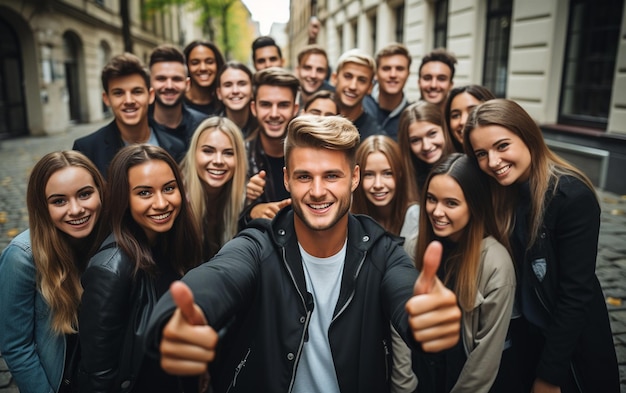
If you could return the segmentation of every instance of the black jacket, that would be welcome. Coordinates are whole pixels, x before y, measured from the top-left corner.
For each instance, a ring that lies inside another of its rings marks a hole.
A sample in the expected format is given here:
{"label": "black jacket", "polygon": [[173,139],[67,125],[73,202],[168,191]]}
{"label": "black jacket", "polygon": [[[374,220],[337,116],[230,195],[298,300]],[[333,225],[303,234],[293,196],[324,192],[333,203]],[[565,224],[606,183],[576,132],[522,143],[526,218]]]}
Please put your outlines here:
{"label": "black jacket", "polygon": [[[79,151],[89,158],[95,165],[106,179],[108,166],[115,155],[124,145],[120,132],[114,119],[112,122],[93,133],[75,140],[72,149]],[[177,138],[157,129],[151,124],[152,129],[161,147],[165,149],[177,162],[181,161],[185,153],[185,146],[183,142]]]}
{"label": "black jacket", "polygon": [[[601,392],[619,392],[619,377],[615,350],[604,296],[595,272],[600,220],[600,208],[594,192],[578,179],[571,176],[562,176],[554,194],[549,189],[543,223],[534,246],[526,252],[528,201],[521,201],[516,216],[516,224],[512,242],[520,277],[518,287],[522,314],[539,333],[531,342],[522,338],[521,343],[526,349],[534,347],[538,357],[533,365],[535,376],[553,384],[567,387],[562,391]],[[522,187],[522,199],[529,194],[527,184]],[[575,386],[573,390],[567,386]]]}
{"label": "black jacket", "polygon": [[160,132],[164,132],[179,139],[183,142],[185,151],[188,150],[194,132],[201,122],[208,118],[207,115],[194,109],[188,107],[183,103],[181,108],[182,112],[182,119],[179,125],[175,128],[170,128],[157,122],[154,118],[154,104],[149,107],[149,116],[150,124]]}
{"label": "black jacket", "polygon": [[[182,280],[192,289],[195,299],[213,328],[219,331],[228,325],[228,332],[220,341],[217,360],[212,364],[212,380],[216,392],[245,392],[256,391],[291,392],[313,307],[311,295],[307,291],[301,258],[293,224],[293,211],[284,208],[272,221],[258,220],[227,244],[212,260],[189,272]],[[396,238],[389,235],[369,217],[349,215],[347,251],[339,297],[329,329],[329,339],[339,385],[342,392],[389,392],[389,374],[391,365],[390,320],[407,342],[415,344],[410,337],[405,304],[411,296],[417,272]],[[171,316],[175,308],[170,294],[166,292],[157,305],[151,318],[147,339],[148,350],[156,355],[163,326]]]}

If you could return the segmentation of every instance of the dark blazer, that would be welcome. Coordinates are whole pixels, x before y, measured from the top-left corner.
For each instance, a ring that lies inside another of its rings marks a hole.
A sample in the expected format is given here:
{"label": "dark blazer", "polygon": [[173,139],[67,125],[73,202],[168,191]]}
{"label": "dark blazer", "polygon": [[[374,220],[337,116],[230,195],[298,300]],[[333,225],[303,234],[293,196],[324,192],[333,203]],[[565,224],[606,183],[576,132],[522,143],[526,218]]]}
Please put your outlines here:
{"label": "dark blazer", "polygon": [[[95,165],[106,179],[108,166],[115,155],[124,145],[120,132],[114,119],[112,122],[93,133],[75,140],[72,149],[79,151],[88,157]],[[160,146],[163,148],[178,162],[182,160],[186,151],[184,143],[179,139],[159,130],[151,124],[152,129]]]}
{"label": "dark blazer", "polygon": [[573,176],[562,175],[555,190],[553,186],[546,194],[547,201],[542,225],[534,245],[527,251],[527,219],[530,193],[527,182],[520,189],[520,202],[517,209],[515,229],[511,241],[518,268],[518,287],[519,303],[523,315],[530,325],[529,334],[518,340],[525,352],[526,359],[523,363],[532,370],[528,384],[536,377],[561,387],[561,392],[619,392],[619,375],[616,356],[607,309],[603,293],[595,272],[601,210],[594,192],[581,181]]}

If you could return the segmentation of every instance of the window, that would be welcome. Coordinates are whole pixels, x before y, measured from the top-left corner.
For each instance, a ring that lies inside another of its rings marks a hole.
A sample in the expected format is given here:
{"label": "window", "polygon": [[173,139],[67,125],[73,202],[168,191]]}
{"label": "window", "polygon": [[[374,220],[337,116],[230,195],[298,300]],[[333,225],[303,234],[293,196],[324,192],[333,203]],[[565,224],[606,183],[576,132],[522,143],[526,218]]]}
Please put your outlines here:
{"label": "window", "polygon": [[608,0],[601,2],[585,0],[571,0],[570,5],[566,49],[560,99],[559,116],[559,123],[606,129],[609,114],[612,88],[615,70],[623,5],[623,0]]}
{"label": "window", "polygon": [[395,18],[396,22],[395,35],[395,41],[399,43],[404,43],[404,14],[405,8],[404,3],[395,9]]}
{"label": "window", "polygon": [[377,17],[375,13],[369,18],[370,20],[371,41],[371,49],[372,47],[374,51],[376,47],[377,33]]}
{"label": "window", "polygon": [[447,37],[448,15],[448,0],[438,0],[435,4],[435,14],[434,37],[434,48],[445,48],[447,44]]}
{"label": "window", "polygon": [[509,46],[512,8],[512,0],[488,0],[487,17],[487,23],[483,79],[482,84],[493,92],[496,97],[503,98],[506,96],[506,87],[508,68]]}

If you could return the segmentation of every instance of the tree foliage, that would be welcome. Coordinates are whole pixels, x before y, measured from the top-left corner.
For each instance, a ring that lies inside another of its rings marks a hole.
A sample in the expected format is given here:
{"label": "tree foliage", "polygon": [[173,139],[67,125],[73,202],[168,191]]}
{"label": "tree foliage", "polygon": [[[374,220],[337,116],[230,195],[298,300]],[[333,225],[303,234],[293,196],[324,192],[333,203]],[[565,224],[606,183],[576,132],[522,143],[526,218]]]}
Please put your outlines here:
{"label": "tree foliage", "polygon": [[149,16],[153,13],[158,11],[162,12],[172,5],[187,6],[192,11],[199,11],[200,15],[198,22],[203,29],[203,33],[206,34],[208,39],[217,43],[227,57],[233,48],[233,33],[229,26],[232,25],[232,19],[229,11],[233,5],[241,0],[147,0],[144,4],[144,17]]}

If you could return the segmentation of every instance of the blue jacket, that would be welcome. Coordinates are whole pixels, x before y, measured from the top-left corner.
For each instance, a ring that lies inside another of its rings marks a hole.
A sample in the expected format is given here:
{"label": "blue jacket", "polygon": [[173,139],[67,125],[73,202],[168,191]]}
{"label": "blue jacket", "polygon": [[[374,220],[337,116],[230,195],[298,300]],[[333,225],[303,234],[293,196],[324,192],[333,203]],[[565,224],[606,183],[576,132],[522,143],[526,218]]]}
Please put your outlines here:
{"label": "blue jacket", "polygon": [[57,392],[62,380],[66,347],[65,335],[53,333],[51,326],[50,309],[36,285],[36,271],[32,254],[29,230],[26,230],[12,240],[0,257],[0,351],[21,392]]}

